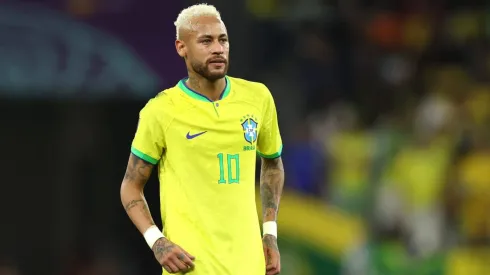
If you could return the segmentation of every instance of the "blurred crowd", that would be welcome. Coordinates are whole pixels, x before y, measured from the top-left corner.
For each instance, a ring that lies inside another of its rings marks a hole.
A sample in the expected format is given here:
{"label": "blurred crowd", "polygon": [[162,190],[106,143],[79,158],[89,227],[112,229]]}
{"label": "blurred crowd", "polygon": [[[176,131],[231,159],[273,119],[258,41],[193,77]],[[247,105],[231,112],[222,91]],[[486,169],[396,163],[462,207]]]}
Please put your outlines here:
{"label": "blurred crowd", "polygon": [[[277,98],[283,128],[293,137],[283,151],[288,178],[287,187],[317,197],[351,215],[362,217],[370,231],[370,240],[384,256],[383,262],[397,255],[399,260],[378,265],[380,274],[401,274],[400,259],[432,259],[432,267],[441,252],[459,248],[471,248],[475,251],[487,245],[490,238],[490,113],[490,53],[488,45],[490,32],[490,14],[488,8],[475,1],[367,1],[363,3],[356,1],[303,1],[291,6],[279,7],[273,0],[266,8],[264,2],[250,0],[252,12],[264,19],[256,28],[269,28],[266,49],[264,56],[274,56],[274,63],[259,64],[261,77],[273,90],[278,89],[285,96]],[[361,268],[359,263],[364,262],[357,251],[349,261],[351,274],[377,274],[365,266]],[[465,268],[462,274],[486,274],[490,263],[476,260],[476,272]],[[276,18],[279,11],[284,14]],[[405,266],[406,273],[411,266]]]}

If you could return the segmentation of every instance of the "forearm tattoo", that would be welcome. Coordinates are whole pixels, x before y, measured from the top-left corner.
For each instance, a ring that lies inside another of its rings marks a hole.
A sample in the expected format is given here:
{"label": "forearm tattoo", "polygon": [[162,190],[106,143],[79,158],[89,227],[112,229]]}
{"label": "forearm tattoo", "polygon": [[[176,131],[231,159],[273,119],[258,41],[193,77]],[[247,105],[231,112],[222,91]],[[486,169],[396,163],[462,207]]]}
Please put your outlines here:
{"label": "forearm tattoo", "polygon": [[144,200],[140,199],[138,200],[133,200],[128,203],[127,203],[125,207],[126,211],[128,211],[135,207],[139,204],[144,203]]}
{"label": "forearm tattoo", "polygon": [[260,184],[260,189],[262,205],[262,212],[264,221],[275,221],[277,218],[278,209],[284,183],[284,170],[282,160],[281,158],[276,158],[274,159],[262,159],[261,171]]}
{"label": "forearm tattoo", "polygon": [[[125,175],[124,180],[128,184],[132,184],[137,185],[143,188],[150,176],[153,166],[152,164],[148,163],[132,154],[131,154]],[[134,208],[138,209],[153,225],[153,220],[150,213],[146,200],[142,197],[130,201],[124,205],[126,212],[130,211]]]}

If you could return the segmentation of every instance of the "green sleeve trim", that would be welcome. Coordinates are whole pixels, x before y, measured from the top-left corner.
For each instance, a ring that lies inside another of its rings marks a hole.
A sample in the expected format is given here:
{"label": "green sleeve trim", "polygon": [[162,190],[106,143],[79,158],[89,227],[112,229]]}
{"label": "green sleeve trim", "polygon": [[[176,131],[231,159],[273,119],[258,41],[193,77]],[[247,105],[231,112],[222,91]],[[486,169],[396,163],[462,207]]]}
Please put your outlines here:
{"label": "green sleeve trim", "polygon": [[278,152],[275,153],[270,155],[266,155],[262,153],[257,150],[257,153],[260,157],[270,159],[274,159],[280,157],[282,153],[283,147],[283,145],[281,145],[278,151]]}
{"label": "green sleeve trim", "polygon": [[143,160],[148,162],[154,165],[156,165],[158,162],[158,160],[144,153],[133,147],[131,147],[131,152],[135,155]]}

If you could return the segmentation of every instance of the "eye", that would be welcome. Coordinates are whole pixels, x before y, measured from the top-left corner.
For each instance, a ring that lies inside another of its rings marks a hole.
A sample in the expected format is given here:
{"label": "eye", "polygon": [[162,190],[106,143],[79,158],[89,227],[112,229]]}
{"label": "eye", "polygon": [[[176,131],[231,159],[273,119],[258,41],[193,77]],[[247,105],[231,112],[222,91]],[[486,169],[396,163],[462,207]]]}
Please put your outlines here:
{"label": "eye", "polygon": [[220,42],[224,43],[228,42],[228,39],[226,38],[222,38],[221,37]]}
{"label": "eye", "polygon": [[211,39],[204,39],[200,41],[202,42],[200,43],[207,44],[211,43]]}

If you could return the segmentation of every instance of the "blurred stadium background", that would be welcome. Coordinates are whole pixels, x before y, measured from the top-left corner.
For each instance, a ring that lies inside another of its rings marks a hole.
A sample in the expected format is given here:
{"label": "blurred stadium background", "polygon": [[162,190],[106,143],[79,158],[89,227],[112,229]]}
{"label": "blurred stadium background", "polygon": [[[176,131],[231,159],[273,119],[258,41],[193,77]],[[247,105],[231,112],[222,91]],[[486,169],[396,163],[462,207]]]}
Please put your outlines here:
{"label": "blurred stadium background", "polygon": [[[231,75],[267,83],[275,97],[285,144],[286,188],[280,211],[279,230],[284,275],[490,275],[490,123],[490,4],[476,0],[288,0],[209,0],[221,11],[231,37]],[[173,21],[180,9],[196,1],[144,0],[13,0],[0,2],[0,130],[2,183],[0,235],[0,275],[119,275],[160,274],[160,268],[120,204],[119,191],[139,111],[148,99],[164,88],[173,85],[186,74],[183,62],[175,54]],[[158,219],[159,199],[157,182],[154,176],[145,191],[153,214]]]}

